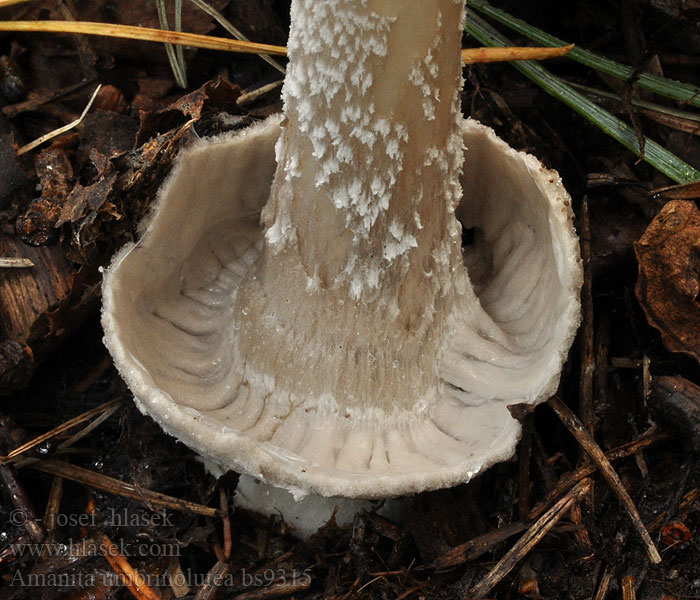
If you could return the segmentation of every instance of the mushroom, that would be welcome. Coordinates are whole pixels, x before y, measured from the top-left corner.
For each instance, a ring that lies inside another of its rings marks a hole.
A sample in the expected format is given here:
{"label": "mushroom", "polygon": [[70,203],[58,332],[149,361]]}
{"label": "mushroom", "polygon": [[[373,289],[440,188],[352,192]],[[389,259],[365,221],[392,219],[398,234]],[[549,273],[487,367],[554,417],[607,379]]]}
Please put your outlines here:
{"label": "mushroom", "polygon": [[579,321],[580,261],[569,198],[558,176],[529,155],[511,149],[488,128],[460,115],[462,0],[346,0],[293,0],[283,118],[273,117],[242,132],[202,141],[182,152],[141,239],[121,250],[103,275],[105,341],[139,408],[173,435],[213,462],[296,492],[355,498],[388,498],[458,484],[513,454],[521,430],[507,409],[509,404],[539,402],[553,393]]}

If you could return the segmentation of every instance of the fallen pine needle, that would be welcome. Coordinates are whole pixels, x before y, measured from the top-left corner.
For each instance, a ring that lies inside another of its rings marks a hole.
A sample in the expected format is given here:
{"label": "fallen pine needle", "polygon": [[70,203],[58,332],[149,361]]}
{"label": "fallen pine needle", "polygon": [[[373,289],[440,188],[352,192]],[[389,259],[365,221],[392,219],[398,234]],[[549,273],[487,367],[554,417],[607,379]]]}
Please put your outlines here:
{"label": "fallen pine needle", "polygon": [[205,35],[133,26],[93,22],[41,21],[0,21],[0,31],[21,31],[39,33],[45,32],[96,35],[145,41],[176,44],[200,48],[257,54],[262,53],[274,55],[286,55],[286,47],[228,39]]}
{"label": "fallen pine needle", "polygon": [[481,598],[488,594],[492,588],[512,570],[515,566],[556,524],[580,498],[587,494],[592,484],[592,480],[587,478],[578,483],[563,497],[538,519],[489,572],[489,573],[470,590],[470,597]]}
{"label": "fallen pine needle", "polygon": [[49,431],[35,438],[12,451],[6,457],[0,457],[0,465],[4,464],[20,456],[29,450],[54,437],[60,435],[97,415],[107,412],[110,414],[120,405],[120,400],[112,400],[85,412],[71,419]]}
{"label": "fallen pine needle", "polygon": [[149,504],[153,506],[162,507],[209,517],[216,517],[223,516],[220,510],[170,496],[157,492],[101,474],[56,459],[39,459],[29,464],[32,468],[58,476],[113,494],[122,496],[140,502]]}
{"label": "fallen pine needle", "polygon": [[[0,21],[0,31],[14,31],[64,33],[105,36],[180,45],[214,50],[271,55],[286,55],[286,47],[205,35],[134,26],[94,22],[40,21]],[[522,60],[540,60],[564,56],[575,46],[571,45],[556,48],[540,47],[470,48],[461,50],[463,62],[468,64]]]}
{"label": "fallen pine needle", "polygon": [[585,427],[574,413],[558,398],[554,396],[547,402],[566,427],[592,459],[601,473],[617,496],[642,540],[650,560],[655,564],[660,563],[662,559],[657,549],[640,517],[635,505],[608,459]]}
{"label": "fallen pine needle", "polygon": [[139,600],[161,600],[160,596],[147,584],[146,577],[140,574],[132,567],[127,558],[122,555],[117,545],[105,534],[101,532],[96,532],[95,539],[101,552],[112,568],[129,590],[133,596]]}
{"label": "fallen pine needle", "polygon": [[90,99],[79,118],[68,124],[52,131],[44,135],[22,147],[17,152],[18,156],[23,154],[31,150],[45,142],[66,132],[80,124],[87,114],[102,86],[101,84],[97,86]]}
{"label": "fallen pine needle", "polygon": [[535,47],[470,48],[462,50],[462,59],[464,64],[516,61],[517,60],[543,60],[565,56],[570,51],[574,48],[573,44],[566,46],[553,48]]}

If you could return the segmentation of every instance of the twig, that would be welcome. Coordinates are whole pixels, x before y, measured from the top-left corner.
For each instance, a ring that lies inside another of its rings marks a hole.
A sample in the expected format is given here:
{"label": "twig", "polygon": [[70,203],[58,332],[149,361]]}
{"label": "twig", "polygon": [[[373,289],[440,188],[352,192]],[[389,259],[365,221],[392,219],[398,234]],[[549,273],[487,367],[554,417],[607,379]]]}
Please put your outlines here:
{"label": "twig", "polygon": [[22,147],[17,152],[18,156],[30,151],[41,144],[70,130],[80,124],[87,114],[93,103],[98,93],[102,86],[99,84],[93,93],[88,103],[85,107],[79,118],[64,126],[54,130],[44,135]]}
{"label": "twig", "polygon": [[[118,404],[105,411],[83,428],[59,445],[57,449],[59,451],[65,450],[87,435],[102,423],[108,419],[119,408],[119,404]],[[119,402],[119,400],[114,401]]]}
{"label": "twig", "polygon": [[128,498],[140,502],[145,501],[152,505],[209,517],[218,517],[222,515],[220,510],[170,496],[139,487],[133,484],[125,482],[61,461],[53,459],[44,459],[29,463],[32,468],[55,475],[113,494]]}
{"label": "twig", "polygon": [[636,600],[635,580],[634,576],[630,575],[626,575],[622,580],[622,600]]}
{"label": "twig", "polygon": [[5,8],[14,5],[27,2],[32,0],[0,0],[0,8]]}
{"label": "twig", "polygon": [[[265,55],[286,55],[286,47],[205,35],[134,26],[82,21],[71,22],[59,21],[0,21],[0,31],[15,31],[61,33],[75,33],[87,35],[96,35],[189,46],[198,48]],[[546,58],[565,55],[574,46],[565,46],[561,48],[520,48],[516,47],[500,48],[471,48],[462,50],[462,58],[469,64],[485,62],[491,62]]]}
{"label": "twig", "polygon": [[72,93],[94,82],[94,79],[82,81],[49,93],[35,96],[27,100],[6,106],[2,107],[1,111],[4,116],[8,118],[12,118],[22,113],[35,110],[42,105]]}
{"label": "twig", "polygon": [[107,372],[112,365],[112,360],[110,354],[105,354],[101,361],[79,382],[74,386],[73,390],[78,393],[85,393]]}
{"label": "twig", "polygon": [[594,429],[593,380],[595,365],[594,342],[594,324],[592,290],[591,239],[589,208],[587,197],[584,196],[582,203],[581,224],[581,257],[583,262],[584,276],[582,291],[582,325],[581,348],[581,372],[579,386],[579,407],[580,417],[587,431],[593,435]]}
{"label": "twig", "polygon": [[482,535],[476,537],[468,541],[453,548],[435,560],[427,567],[422,567],[417,570],[423,570],[426,568],[430,568],[438,570],[446,569],[460,565],[473,560],[490,551],[509,538],[520,533],[526,529],[525,523],[513,523],[504,526]]}
{"label": "twig", "polygon": [[[581,369],[579,383],[579,412],[581,420],[589,433],[593,436],[595,429],[595,416],[593,400],[593,382],[596,365],[595,361],[594,338],[594,320],[592,287],[591,238],[589,206],[587,196],[584,196],[582,202],[581,221],[581,256],[583,264],[582,309],[581,355]],[[575,536],[590,553],[591,550],[590,538],[587,531],[583,531]],[[589,495],[584,501],[588,506],[593,507],[595,503],[594,485],[592,485]],[[581,523],[581,515],[580,506],[572,510],[572,519],[577,523]],[[579,464],[585,464],[591,461],[585,451],[581,447],[579,458]]]}
{"label": "twig", "polygon": [[[697,501],[700,500],[700,488],[696,488],[691,490],[685,494],[678,507],[678,513],[686,510]],[[655,531],[661,527],[668,517],[669,515],[668,511],[664,511],[655,518],[648,526],[648,531]]]}
{"label": "twig", "polygon": [[4,257],[0,259],[0,268],[30,268],[35,266],[33,262],[29,259],[25,258],[16,258]]}
{"label": "twig", "polygon": [[147,584],[145,577],[140,574],[132,567],[127,559],[120,552],[118,547],[104,533],[97,531],[94,539],[103,555],[134,597],[138,600],[161,600],[159,595]]}
{"label": "twig", "polygon": [[237,595],[235,600],[266,600],[272,598],[276,598],[292,596],[309,588],[311,584],[311,577],[300,577],[291,581],[284,581],[275,583]]}
{"label": "twig", "polygon": [[611,565],[607,565],[603,574],[601,578],[600,583],[592,600],[603,600],[607,597],[610,586],[614,577],[615,572],[615,568]]}
{"label": "twig", "polygon": [[518,482],[518,512],[520,520],[525,520],[529,512],[530,470],[530,465],[532,453],[532,414],[526,414],[522,422],[523,430],[520,446]]}
{"label": "twig", "polygon": [[211,600],[219,589],[222,581],[223,581],[230,571],[230,565],[228,562],[218,561],[207,574],[203,584],[202,585],[195,596],[195,600]]}
{"label": "twig", "polygon": [[250,104],[256,101],[261,97],[281,87],[283,83],[282,79],[274,82],[264,85],[249,92],[244,93],[239,96],[236,101],[237,106],[240,107]]}
{"label": "twig", "polygon": [[232,545],[231,526],[229,515],[229,510],[228,497],[224,488],[221,485],[219,489],[220,504],[220,508],[223,514],[223,530],[224,546],[223,551],[225,560],[228,561],[231,556]]}
{"label": "twig", "polygon": [[554,526],[565,513],[589,490],[592,483],[590,479],[584,479],[578,483],[573,488],[534,523],[528,530],[500,560],[483,579],[476,584],[470,592],[472,598],[482,598],[492,590],[515,566]]}
{"label": "twig", "polygon": [[602,474],[621,502],[642,540],[650,560],[655,564],[661,562],[661,557],[639,515],[634,503],[624,487],[617,474],[603,452],[578,418],[560,399],[555,396],[549,399],[549,405],[597,465]]}

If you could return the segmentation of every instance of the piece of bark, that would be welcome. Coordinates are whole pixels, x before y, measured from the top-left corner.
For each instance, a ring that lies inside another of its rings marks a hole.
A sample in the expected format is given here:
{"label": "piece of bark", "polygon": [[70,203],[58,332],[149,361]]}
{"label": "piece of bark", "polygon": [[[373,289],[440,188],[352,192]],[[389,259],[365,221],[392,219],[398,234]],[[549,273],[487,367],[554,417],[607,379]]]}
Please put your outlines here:
{"label": "piece of bark", "polygon": [[654,410],[657,419],[669,427],[674,433],[678,433],[693,451],[700,452],[700,387],[686,379],[679,377],[662,376],[653,379],[649,401],[650,405]]}
{"label": "piece of bark", "polygon": [[35,266],[28,269],[0,269],[0,337],[31,345],[41,336],[41,327],[37,327],[37,321],[52,307],[69,294],[71,287],[71,280],[74,270],[58,246],[32,248],[15,238],[0,235],[0,256],[29,258]]}
{"label": "piece of bark", "polygon": [[650,324],[659,330],[666,348],[674,352],[685,352],[700,361],[700,211],[693,201],[670,201],[653,220],[640,240],[634,245],[639,265],[639,276],[636,288],[636,293]]}

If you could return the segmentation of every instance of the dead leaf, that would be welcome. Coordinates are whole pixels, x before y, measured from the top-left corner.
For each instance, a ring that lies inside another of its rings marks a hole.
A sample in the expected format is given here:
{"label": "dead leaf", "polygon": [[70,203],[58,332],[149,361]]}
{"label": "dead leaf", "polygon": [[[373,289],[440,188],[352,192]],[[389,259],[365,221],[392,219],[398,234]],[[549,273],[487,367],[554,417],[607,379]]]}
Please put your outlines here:
{"label": "dead leaf", "polygon": [[219,79],[215,81],[209,81],[196,90],[179,98],[168,106],[154,113],[140,112],[141,122],[137,137],[137,145],[143,144],[157,134],[174,128],[189,120],[199,120],[206,111],[222,111],[234,114],[238,111],[236,102],[241,90],[227,81]]}
{"label": "dead leaf", "polygon": [[78,182],[64,204],[60,215],[55,226],[59,227],[67,222],[75,223],[83,217],[86,213],[90,214],[94,213],[100,208],[107,198],[113,187],[117,177],[116,172],[111,172],[106,174],[97,182],[87,186],[83,186]]}
{"label": "dead leaf", "polygon": [[656,189],[650,192],[649,196],[653,198],[662,198],[666,200],[672,200],[691,199],[700,197],[700,181],[690,183],[668,186]]}
{"label": "dead leaf", "polygon": [[634,245],[639,265],[639,275],[636,292],[650,324],[660,331],[664,343],[671,351],[688,353],[700,361],[700,305],[698,297],[700,293],[700,211],[693,201],[670,201],[653,220],[640,240]]}

